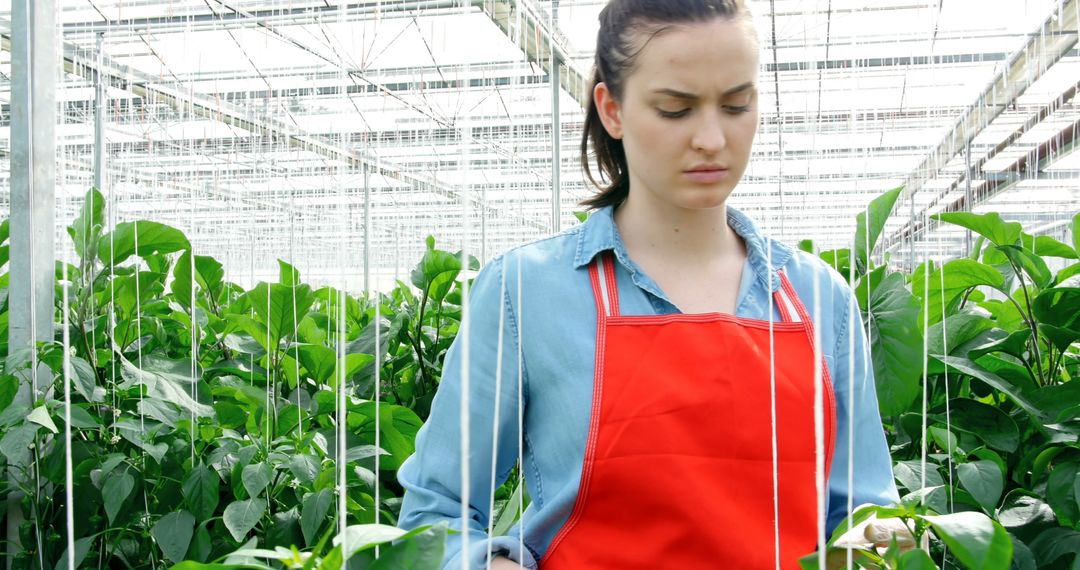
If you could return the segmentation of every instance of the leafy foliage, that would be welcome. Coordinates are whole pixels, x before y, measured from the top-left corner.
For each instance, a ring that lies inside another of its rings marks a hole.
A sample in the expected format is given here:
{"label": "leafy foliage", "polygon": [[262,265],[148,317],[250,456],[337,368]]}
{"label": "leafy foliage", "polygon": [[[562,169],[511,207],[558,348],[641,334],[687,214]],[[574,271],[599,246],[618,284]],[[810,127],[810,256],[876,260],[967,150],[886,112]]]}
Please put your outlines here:
{"label": "leafy foliage", "polygon": [[[144,220],[105,228],[105,199],[92,189],[69,231],[79,262],[59,272],[56,323],[68,322],[73,472],[77,495],[75,551],[64,551],[64,327],[58,324],[56,341],[8,350],[6,294],[0,296],[0,346],[7,356],[0,368],[0,450],[8,460],[13,483],[24,495],[18,568],[54,568],[72,558],[76,567],[275,568],[438,568],[447,527],[395,530],[401,494],[395,471],[411,452],[438,385],[445,355],[459,329],[463,283],[480,262],[429,244],[409,281],[376,298],[303,283],[301,271],[282,260],[279,281],[246,288],[227,281],[220,262],[194,253],[182,231]],[[1080,213],[1073,220],[1073,244],[1030,234],[994,214],[941,214],[939,220],[973,230],[980,238],[971,256],[938,264],[927,262],[908,274],[877,263],[872,253],[900,189],[877,198],[859,218],[852,248],[818,253],[853,285],[870,340],[879,401],[903,499],[901,505],[861,508],[842,524],[834,538],[870,515],[903,518],[931,542],[929,551],[859,550],[854,563],[869,568],[1071,568],[1080,562],[1080,383]],[[503,535],[520,516],[526,492],[513,473],[496,494],[491,532]],[[15,391],[35,352],[55,380],[28,405],[14,403]],[[6,260],[7,221],[0,224],[0,268]],[[12,462],[27,449],[32,451],[29,462]]]}

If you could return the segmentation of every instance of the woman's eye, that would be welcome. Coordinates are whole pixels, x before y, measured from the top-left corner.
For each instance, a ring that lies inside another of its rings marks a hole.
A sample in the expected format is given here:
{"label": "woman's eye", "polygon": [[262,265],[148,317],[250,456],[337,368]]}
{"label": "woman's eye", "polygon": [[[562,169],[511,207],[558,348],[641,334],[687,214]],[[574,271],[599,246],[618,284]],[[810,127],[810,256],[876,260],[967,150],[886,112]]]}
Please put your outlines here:
{"label": "woman's eye", "polygon": [[739,114],[748,112],[750,109],[750,105],[736,106],[729,106],[724,107],[727,112],[731,114]]}
{"label": "woman's eye", "polygon": [[686,116],[689,113],[690,109],[685,109],[677,111],[669,111],[661,109],[657,109],[660,116],[666,118],[678,118]]}

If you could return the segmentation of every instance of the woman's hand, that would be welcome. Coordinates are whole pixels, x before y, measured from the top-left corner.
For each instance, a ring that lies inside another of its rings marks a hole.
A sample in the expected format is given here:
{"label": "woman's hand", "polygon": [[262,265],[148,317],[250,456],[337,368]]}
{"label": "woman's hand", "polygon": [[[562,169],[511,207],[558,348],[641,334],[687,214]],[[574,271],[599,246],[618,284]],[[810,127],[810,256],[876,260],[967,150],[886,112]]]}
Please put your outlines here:
{"label": "woman's hand", "polygon": [[[874,515],[857,525],[839,537],[833,545],[838,548],[853,549],[884,549],[890,547],[894,539],[902,552],[910,550],[916,547],[915,539],[911,530],[902,519],[896,518],[877,519]],[[830,570],[837,570],[845,566],[847,553],[843,551],[833,551],[827,556],[826,567]]]}

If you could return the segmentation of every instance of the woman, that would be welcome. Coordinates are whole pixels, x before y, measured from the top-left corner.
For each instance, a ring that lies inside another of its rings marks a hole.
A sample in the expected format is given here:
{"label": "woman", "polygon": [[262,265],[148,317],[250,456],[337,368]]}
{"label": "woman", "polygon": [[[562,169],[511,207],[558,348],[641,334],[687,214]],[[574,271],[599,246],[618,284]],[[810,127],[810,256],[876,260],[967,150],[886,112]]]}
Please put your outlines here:
{"label": "woman", "polygon": [[[595,210],[586,223],[558,235],[517,248],[488,264],[475,281],[465,323],[448,355],[430,418],[417,437],[417,452],[399,470],[405,491],[399,523],[404,529],[448,519],[453,528],[469,530],[448,540],[445,568],[484,567],[493,554],[492,568],[751,568],[796,567],[795,559],[814,550],[819,532],[830,532],[854,504],[897,501],[858,309],[844,280],[816,258],[762,236],[750,219],[724,204],[745,171],[757,127],[758,42],[744,0],[611,0],[600,16],[593,97],[587,115],[582,153],[591,180],[587,149],[590,142],[605,185],[587,204]],[[519,456],[532,503],[508,536],[487,538],[492,492],[509,474]],[[848,488],[848,462],[854,462],[854,486]]]}

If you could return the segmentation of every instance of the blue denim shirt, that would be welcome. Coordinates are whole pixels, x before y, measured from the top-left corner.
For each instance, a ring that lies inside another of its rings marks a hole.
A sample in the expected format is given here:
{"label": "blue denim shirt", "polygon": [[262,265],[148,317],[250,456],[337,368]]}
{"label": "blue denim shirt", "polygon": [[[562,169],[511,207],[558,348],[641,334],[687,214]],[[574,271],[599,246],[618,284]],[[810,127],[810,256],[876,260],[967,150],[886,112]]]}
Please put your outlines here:
{"label": "blue denim shirt", "polygon": [[[583,225],[511,250],[487,264],[475,279],[460,332],[446,357],[442,379],[429,418],[416,437],[416,452],[400,468],[398,477],[405,490],[398,525],[406,529],[447,520],[454,529],[468,528],[468,568],[483,568],[489,548],[533,569],[571,513],[579,486],[589,426],[592,399],[597,316],[587,266],[601,252],[613,250],[622,315],[656,315],[680,312],[652,279],[628,256],[609,207],[595,212]],[[836,395],[836,442],[827,495],[827,533],[847,515],[848,504],[888,504],[898,500],[878,407],[864,330],[854,297],[844,278],[816,257],[764,237],[748,217],[728,206],[728,224],[744,239],[748,253],[737,297],[737,317],[769,320],[769,299],[780,283],[777,271],[782,268],[815,322]],[[492,492],[507,478],[520,456],[531,503],[507,536],[487,537]],[[460,569],[464,535],[449,537],[443,568]],[[462,525],[463,457],[468,457],[468,522]],[[467,438],[462,438],[462,394],[467,394]],[[715,529],[736,538],[739,529]],[[849,489],[848,464],[852,464],[854,484]],[[774,302],[772,319],[782,320]],[[519,432],[519,410],[524,429]]]}

